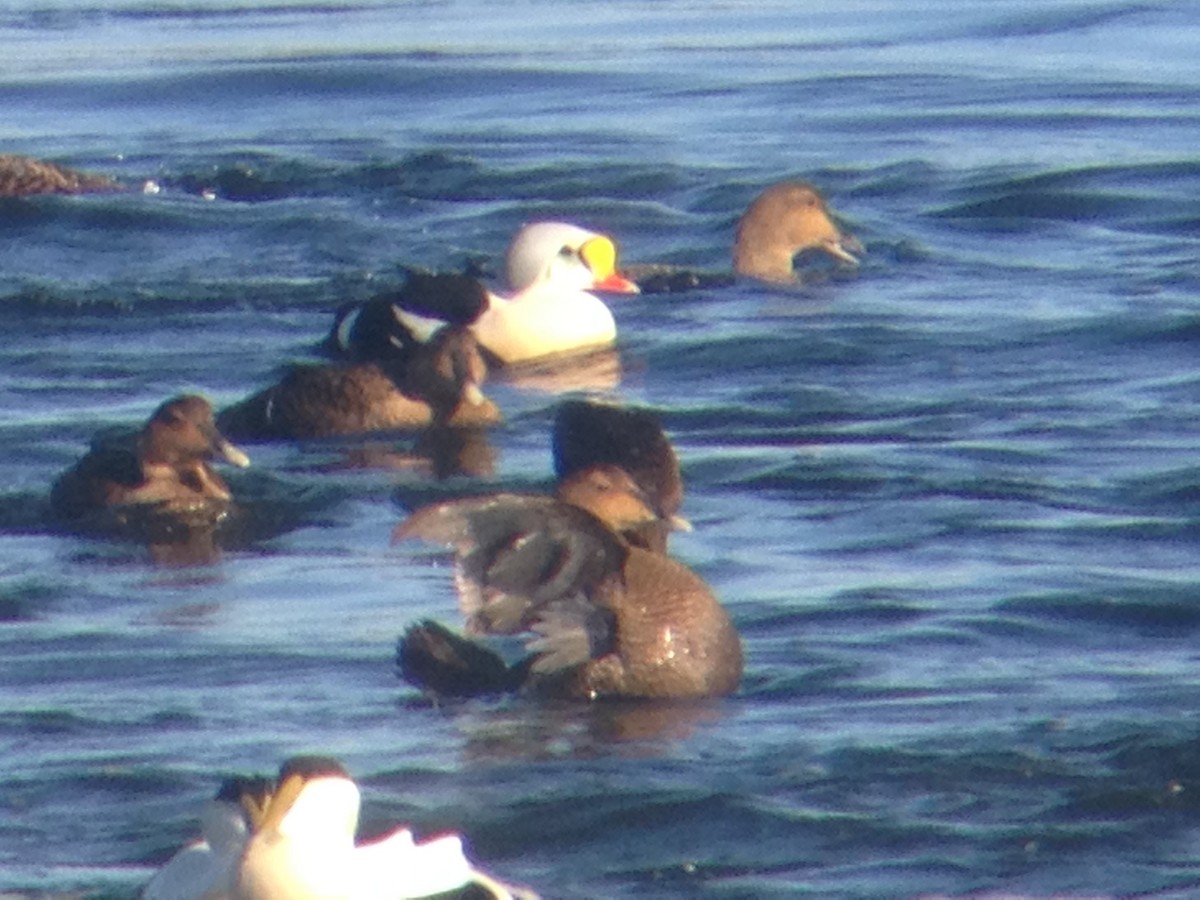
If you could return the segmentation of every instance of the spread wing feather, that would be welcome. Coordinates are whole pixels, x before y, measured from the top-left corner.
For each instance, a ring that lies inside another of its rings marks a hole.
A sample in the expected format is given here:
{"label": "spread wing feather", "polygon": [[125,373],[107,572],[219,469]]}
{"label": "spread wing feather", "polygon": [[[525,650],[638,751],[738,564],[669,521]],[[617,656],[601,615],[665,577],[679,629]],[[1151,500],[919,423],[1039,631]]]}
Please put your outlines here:
{"label": "spread wing feather", "polygon": [[612,639],[611,616],[602,606],[603,595],[621,576],[628,548],[613,532],[587,512],[548,497],[506,494],[434,504],[417,511],[396,529],[395,539],[418,538],[451,546],[456,550],[456,578],[461,608],[471,631],[494,634],[535,633],[528,646],[539,655],[538,670],[548,671],[574,665],[609,649]]}

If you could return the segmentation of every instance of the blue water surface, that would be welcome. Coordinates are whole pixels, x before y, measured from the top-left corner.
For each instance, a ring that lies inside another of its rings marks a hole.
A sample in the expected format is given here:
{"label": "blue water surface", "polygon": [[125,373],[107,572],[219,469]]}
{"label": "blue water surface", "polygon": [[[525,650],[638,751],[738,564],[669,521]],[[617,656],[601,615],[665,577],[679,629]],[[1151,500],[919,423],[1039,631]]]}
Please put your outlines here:
{"label": "blue water surface", "polygon": [[[1200,7],[1126,0],[635,2],[47,0],[0,4],[0,148],[161,187],[161,191],[0,201],[0,813],[0,893],[130,896],[196,829],[196,810],[229,772],[271,772],[289,754],[336,754],[364,787],[363,833],[409,821],[421,832],[462,831],[480,863],[551,898],[641,897],[1186,896],[1200,895],[1200,502],[1198,345],[1200,341]],[[486,388],[506,413],[478,477],[436,482],[410,462],[404,442],[249,446],[254,467],[228,476],[251,515],[213,564],[158,566],[142,546],[63,533],[46,515],[47,488],[100,428],[141,422],[162,399],[189,389],[227,404],[266,384],[286,362],[310,357],[339,303],[394,279],[401,263],[451,269],[477,259],[494,269],[512,230],[531,218],[567,218],[614,234],[625,260],[724,269],[735,219],[762,186],[790,177],[814,181],[868,250],[858,271],[826,272],[798,291],[739,286],[614,300],[623,376],[572,387],[659,409],[683,462],[692,532],[675,537],[672,551],[710,582],[743,633],[748,670],[737,696],[704,706],[598,706],[483,702],[431,709],[393,674],[394,640],[412,620],[457,616],[446,558],[427,547],[390,546],[389,531],[412,505],[459,491],[538,488],[550,482],[549,430],[559,393],[497,373]]]}

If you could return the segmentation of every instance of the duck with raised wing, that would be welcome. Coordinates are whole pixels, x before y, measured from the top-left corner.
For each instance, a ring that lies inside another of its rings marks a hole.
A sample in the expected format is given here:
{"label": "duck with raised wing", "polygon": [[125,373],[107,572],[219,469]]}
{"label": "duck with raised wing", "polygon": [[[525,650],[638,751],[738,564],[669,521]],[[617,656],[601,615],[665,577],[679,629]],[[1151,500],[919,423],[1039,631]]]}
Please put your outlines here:
{"label": "duck with raised wing", "polygon": [[398,643],[398,666],[402,677],[435,696],[466,696],[519,690],[544,695],[575,698],[692,698],[722,696],[737,690],[743,667],[740,639],[729,617],[706,584],[687,567],[658,551],[631,543],[624,535],[661,521],[661,515],[636,481],[619,466],[599,464],[574,471],[560,483],[554,496],[499,494],[435,504],[416,511],[394,530],[394,540],[417,538],[454,547],[460,604],[470,635],[529,634],[526,658],[510,666],[485,647],[428,620],[411,627]]}
{"label": "duck with raised wing", "polygon": [[238,467],[249,466],[249,458],[219,432],[214,421],[212,406],[205,398],[195,395],[182,395],[161,404],[138,434],[96,437],[88,454],[56,481],[50,495],[52,509],[61,518],[74,521],[87,520],[95,524],[122,525],[144,517],[157,523],[211,526],[227,512],[233,497],[225,482],[209,463],[218,456]]}

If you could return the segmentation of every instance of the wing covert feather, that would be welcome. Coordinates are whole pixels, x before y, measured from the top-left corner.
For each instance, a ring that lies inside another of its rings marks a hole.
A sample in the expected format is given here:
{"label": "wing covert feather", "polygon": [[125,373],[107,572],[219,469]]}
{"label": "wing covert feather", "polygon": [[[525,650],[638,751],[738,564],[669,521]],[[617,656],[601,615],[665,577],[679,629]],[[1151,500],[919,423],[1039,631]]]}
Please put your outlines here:
{"label": "wing covert feather", "polygon": [[595,590],[610,579],[621,575],[628,548],[610,529],[586,511],[549,497],[509,494],[452,501],[421,508],[395,529],[394,539],[417,538],[450,546],[456,550],[456,575],[462,612],[468,621],[469,630],[483,633],[511,634],[529,630],[547,606],[569,598],[591,598]]}

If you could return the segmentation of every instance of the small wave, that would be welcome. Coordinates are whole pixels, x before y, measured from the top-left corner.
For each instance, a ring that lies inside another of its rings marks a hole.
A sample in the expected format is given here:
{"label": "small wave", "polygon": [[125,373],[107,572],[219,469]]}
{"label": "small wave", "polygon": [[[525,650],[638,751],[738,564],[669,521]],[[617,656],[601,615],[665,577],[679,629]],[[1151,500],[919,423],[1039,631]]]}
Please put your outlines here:
{"label": "small wave", "polygon": [[972,201],[938,211],[934,215],[945,218],[1012,220],[1058,220],[1079,222],[1125,218],[1145,210],[1146,202],[1137,198],[1095,194],[1039,191],[1007,194],[1002,196]]}
{"label": "small wave", "polygon": [[1181,344],[1190,346],[1200,342],[1200,315],[1187,313],[1162,316],[1136,316],[1104,317],[1093,322],[1088,327],[1096,336],[1106,337],[1116,343],[1149,349],[1159,345]]}
{"label": "small wave", "polygon": [[1057,623],[1076,623],[1110,629],[1125,630],[1150,637],[1186,637],[1200,631],[1200,593],[1186,588],[1164,586],[1154,590],[1127,590],[1118,595],[1083,593],[1060,593],[1013,598],[998,604],[997,611]]}
{"label": "small wave", "polygon": [[1125,508],[1147,512],[1172,513],[1178,515],[1200,515],[1200,468],[1188,467],[1180,469],[1131,478],[1117,485],[1113,490]]}
{"label": "small wave", "polygon": [[80,5],[64,8],[57,6],[41,6],[9,11],[0,19],[0,27],[25,31],[62,31],[83,29],[105,22],[192,21],[211,25],[213,21],[233,20],[238,24],[249,24],[248,20],[306,17],[344,17],[377,8],[376,4],[356,3],[266,4],[230,2],[214,4],[152,3],[121,7]]}
{"label": "small wave", "polygon": [[346,181],[343,169],[328,165],[261,154],[241,154],[234,160],[217,160],[190,171],[162,174],[157,181],[164,187],[207,198],[246,202],[261,202],[301,196],[334,195],[346,192]]}
{"label": "small wave", "polygon": [[377,162],[364,165],[351,174],[351,181],[371,190],[385,189],[418,199],[458,202],[533,200],[577,200],[595,198],[640,200],[644,197],[680,189],[685,183],[677,169],[667,166],[611,162],[593,164],[584,169],[572,164],[559,163],[530,167],[503,168],[486,165],[471,157],[439,150],[430,150],[409,155],[395,162]]}
{"label": "small wave", "polygon": [[1009,173],[958,190],[968,197],[958,203],[928,211],[929,217],[1001,224],[1032,221],[1057,221],[1093,224],[1101,223],[1131,231],[1185,235],[1195,230],[1195,216],[1188,199],[1200,185],[1200,165],[1188,160],[1143,165],[1090,167],[1029,174]]}
{"label": "small wave", "polygon": [[1087,31],[1129,18],[1136,18],[1159,8],[1159,4],[1129,2],[1123,1],[1104,4],[1092,4],[1079,8],[1036,11],[1036,7],[1022,6],[1019,15],[1005,15],[1001,20],[986,24],[975,31],[973,36],[983,39],[1044,36]]}
{"label": "small wave", "polygon": [[[105,317],[154,317],[167,307],[178,310],[194,307],[207,313],[252,308],[281,310],[302,307],[334,308],[337,302],[359,295],[365,298],[375,287],[373,283],[347,279],[294,281],[289,279],[264,278],[260,280],[196,281],[186,284],[150,284],[117,280],[101,283],[76,283],[59,281],[28,284],[0,297],[0,321],[12,322],[24,317],[77,317],[80,313]],[[314,343],[321,335],[314,333]]]}

